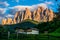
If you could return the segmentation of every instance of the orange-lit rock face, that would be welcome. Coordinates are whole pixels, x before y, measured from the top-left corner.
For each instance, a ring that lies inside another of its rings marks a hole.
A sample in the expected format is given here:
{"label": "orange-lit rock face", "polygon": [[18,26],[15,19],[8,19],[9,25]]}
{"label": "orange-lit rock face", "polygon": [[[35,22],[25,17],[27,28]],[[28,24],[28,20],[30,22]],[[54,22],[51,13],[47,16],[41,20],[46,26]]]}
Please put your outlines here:
{"label": "orange-lit rock face", "polygon": [[48,15],[49,17],[49,11],[46,7],[45,13],[43,17],[44,18],[44,22],[47,22],[49,18]]}
{"label": "orange-lit rock face", "polygon": [[35,9],[33,12],[29,10],[31,9],[27,8],[26,7],[25,11],[20,11],[16,12],[16,13],[13,20],[11,19],[13,18],[3,19],[2,21],[3,26],[5,24],[14,24],[19,23],[27,19],[33,20],[39,22],[43,22],[52,21],[54,17],[54,14],[52,10],[48,10],[48,8],[44,9],[43,7],[38,7],[36,11]]}
{"label": "orange-lit rock face", "polygon": [[29,19],[33,19],[31,17],[31,13],[29,9],[27,7],[26,10],[24,20]]}
{"label": "orange-lit rock face", "polygon": [[14,21],[13,19],[14,24],[21,22],[20,21],[20,16],[19,16],[21,12],[19,11],[17,12],[16,13],[14,17]]}
{"label": "orange-lit rock face", "polygon": [[17,11],[14,17],[14,20],[13,21],[15,25],[17,21],[16,18],[18,17],[18,13]]}
{"label": "orange-lit rock face", "polygon": [[18,16],[18,12],[17,11],[14,17],[15,18],[19,17]]}
{"label": "orange-lit rock face", "polygon": [[12,18],[8,18],[7,23],[8,24],[12,24]]}
{"label": "orange-lit rock face", "polygon": [[35,9],[33,16],[34,14],[34,20],[40,22],[40,14],[41,10],[39,6],[37,10],[37,12]]}
{"label": "orange-lit rock face", "polygon": [[52,10],[50,10],[49,13],[49,21],[53,20],[54,16],[54,14]]}
{"label": "orange-lit rock face", "polygon": [[18,23],[20,23],[20,17],[18,15]]}
{"label": "orange-lit rock face", "polygon": [[7,23],[7,19],[3,19],[2,21],[2,25],[6,24]]}
{"label": "orange-lit rock face", "polygon": [[43,6],[42,8],[41,6],[40,8],[43,13],[44,9]]}
{"label": "orange-lit rock face", "polygon": [[22,12],[22,16],[21,21],[25,20],[24,19],[24,12]]}
{"label": "orange-lit rock face", "polygon": [[46,8],[45,16],[46,14],[46,17],[49,13],[49,10]]}
{"label": "orange-lit rock face", "polygon": [[41,8],[39,7],[38,6],[37,12],[41,12]]}
{"label": "orange-lit rock face", "polygon": [[43,21],[44,13],[43,15],[44,11],[44,8],[42,7],[40,7],[41,11],[41,15],[40,13],[41,17],[42,22]]}
{"label": "orange-lit rock face", "polygon": [[13,22],[13,24],[16,24],[16,19],[14,19]]}
{"label": "orange-lit rock face", "polygon": [[47,22],[47,19],[45,15],[43,21],[46,22]]}

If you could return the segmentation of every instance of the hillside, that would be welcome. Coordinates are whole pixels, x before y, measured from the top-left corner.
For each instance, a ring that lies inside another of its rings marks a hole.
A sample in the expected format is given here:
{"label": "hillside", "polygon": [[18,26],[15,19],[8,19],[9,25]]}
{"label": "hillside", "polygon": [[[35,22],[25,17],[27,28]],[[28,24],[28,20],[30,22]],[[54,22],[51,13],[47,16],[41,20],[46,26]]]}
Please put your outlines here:
{"label": "hillside", "polygon": [[5,29],[13,30],[18,27],[19,28],[25,29],[30,28],[34,28],[38,23],[38,22],[30,20],[27,20],[23,21],[23,22],[11,25],[3,25]]}
{"label": "hillside", "polygon": [[60,33],[60,27],[56,29],[53,33]]}

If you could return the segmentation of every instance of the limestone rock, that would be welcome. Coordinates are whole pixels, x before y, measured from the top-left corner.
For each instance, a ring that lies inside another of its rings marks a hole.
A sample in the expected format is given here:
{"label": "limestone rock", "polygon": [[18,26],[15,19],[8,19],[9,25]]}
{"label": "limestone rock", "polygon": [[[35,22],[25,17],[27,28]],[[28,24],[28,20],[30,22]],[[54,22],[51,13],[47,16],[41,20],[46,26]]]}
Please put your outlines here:
{"label": "limestone rock", "polygon": [[29,9],[27,7],[26,10],[24,20],[29,19],[31,20],[32,18],[31,17],[31,13]]}
{"label": "limestone rock", "polygon": [[8,18],[7,23],[8,24],[12,24],[12,18]]}
{"label": "limestone rock", "polygon": [[13,19],[11,18],[3,19],[2,22],[3,26],[5,24],[14,24],[19,23],[23,21],[28,19],[33,20],[39,22],[43,22],[52,21],[54,17],[54,14],[52,10],[51,9],[49,10],[48,8],[44,9],[44,8],[39,6],[37,9],[37,10],[32,11],[28,8],[27,7],[24,11],[20,11],[16,12],[16,13]]}
{"label": "limestone rock", "polygon": [[2,25],[6,24],[7,23],[7,19],[2,19]]}
{"label": "limestone rock", "polygon": [[49,15],[49,21],[53,20],[54,16],[54,14],[52,10],[50,8]]}

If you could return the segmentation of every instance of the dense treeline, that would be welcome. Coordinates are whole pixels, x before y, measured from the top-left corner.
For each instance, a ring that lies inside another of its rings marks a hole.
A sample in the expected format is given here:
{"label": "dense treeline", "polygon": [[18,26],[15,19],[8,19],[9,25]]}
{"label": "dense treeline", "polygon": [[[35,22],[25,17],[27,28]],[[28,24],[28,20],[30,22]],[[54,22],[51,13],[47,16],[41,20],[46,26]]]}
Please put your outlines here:
{"label": "dense treeline", "polygon": [[45,31],[52,32],[56,30],[56,29],[60,27],[60,20],[59,20],[55,18],[54,20],[50,22],[46,22],[38,24],[38,25],[35,27],[39,29],[40,33]]}

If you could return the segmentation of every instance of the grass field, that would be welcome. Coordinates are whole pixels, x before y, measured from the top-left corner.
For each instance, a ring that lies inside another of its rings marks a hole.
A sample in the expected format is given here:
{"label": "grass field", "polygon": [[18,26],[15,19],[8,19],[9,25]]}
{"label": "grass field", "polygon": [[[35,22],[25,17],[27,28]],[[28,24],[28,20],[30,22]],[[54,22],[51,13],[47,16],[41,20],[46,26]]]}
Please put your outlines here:
{"label": "grass field", "polygon": [[1,35],[0,40],[56,40],[60,40],[60,35],[58,34],[54,35],[53,33],[45,34],[44,33],[36,35],[28,34],[30,35],[24,34],[19,34],[17,38],[17,35],[12,33],[12,35],[11,33],[9,39],[8,38],[8,37],[7,33],[4,33],[0,35],[0,37]]}
{"label": "grass field", "polygon": [[58,37],[60,37],[60,28],[59,28],[54,31],[54,32],[48,34],[50,35]]}

